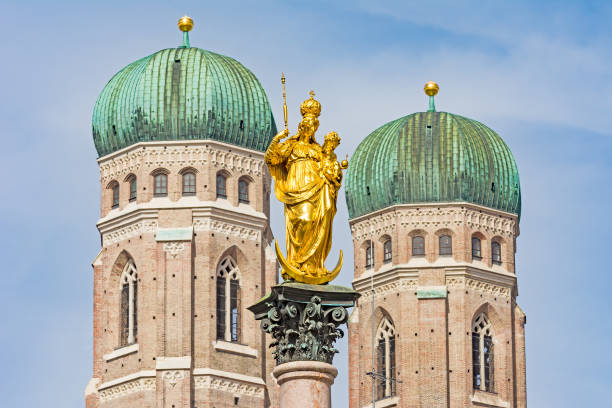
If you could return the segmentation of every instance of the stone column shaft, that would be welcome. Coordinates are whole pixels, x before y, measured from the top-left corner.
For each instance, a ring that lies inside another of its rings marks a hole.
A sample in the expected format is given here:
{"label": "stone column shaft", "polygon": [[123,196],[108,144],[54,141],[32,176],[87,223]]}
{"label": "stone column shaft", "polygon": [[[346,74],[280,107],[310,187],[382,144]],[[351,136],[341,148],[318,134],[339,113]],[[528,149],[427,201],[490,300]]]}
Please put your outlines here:
{"label": "stone column shaft", "polygon": [[331,408],[331,388],[338,371],[333,365],[327,363],[316,361],[295,361],[287,363],[281,364],[274,369],[273,374],[277,381],[280,387],[280,407],[321,408]]}

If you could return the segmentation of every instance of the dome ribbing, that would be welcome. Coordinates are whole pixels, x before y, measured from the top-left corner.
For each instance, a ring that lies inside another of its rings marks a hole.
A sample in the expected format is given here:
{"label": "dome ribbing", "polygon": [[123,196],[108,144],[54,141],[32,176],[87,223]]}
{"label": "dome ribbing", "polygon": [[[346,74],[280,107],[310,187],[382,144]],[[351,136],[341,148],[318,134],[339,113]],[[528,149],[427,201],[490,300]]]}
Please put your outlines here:
{"label": "dome ribbing", "polygon": [[179,140],[197,140],[212,139],[264,152],[277,130],[266,94],[258,80],[248,69],[232,58],[197,48],[174,48],[162,50],[128,65],[116,74],[103,89],[94,108],[92,123],[94,143],[100,157],[139,142]]}
{"label": "dome ribbing", "polygon": [[350,219],[397,204],[444,202],[468,202],[520,215],[521,199],[519,175],[512,153],[499,135],[480,122],[445,112],[422,112],[412,114],[388,123],[374,131],[361,142],[351,159],[345,180],[345,193]]}

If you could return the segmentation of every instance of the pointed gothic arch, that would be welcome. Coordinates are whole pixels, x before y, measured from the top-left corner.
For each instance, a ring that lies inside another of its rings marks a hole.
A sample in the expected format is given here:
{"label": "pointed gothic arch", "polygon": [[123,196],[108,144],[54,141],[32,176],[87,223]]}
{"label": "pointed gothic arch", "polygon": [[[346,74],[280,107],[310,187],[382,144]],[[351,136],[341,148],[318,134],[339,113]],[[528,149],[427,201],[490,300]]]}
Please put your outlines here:
{"label": "pointed gothic arch", "polygon": [[396,395],[396,383],[394,380],[396,377],[396,331],[395,326],[390,316],[383,310],[379,308],[377,315],[382,315],[378,324],[375,336],[376,358],[376,373],[378,374],[376,384],[376,400],[392,397]]}
{"label": "pointed gothic arch", "polygon": [[241,273],[235,257],[231,255],[225,255],[223,259],[218,264],[216,270],[216,291],[217,339],[232,342],[240,342],[241,334],[241,295],[240,291]]}
{"label": "pointed gothic arch", "polygon": [[494,392],[494,343],[493,339],[494,335],[493,326],[486,312],[479,312],[473,321],[472,326],[472,366],[473,388],[481,391]]}
{"label": "pointed gothic arch", "polygon": [[120,346],[126,346],[137,342],[137,314],[138,274],[134,261],[130,259],[123,268],[119,281],[119,288],[121,296],[120,317]]}
{"label": "pointed gothic arch", "polygon": [[216,198],[220,198],[227,199],[228,197],[228,180],[230,180],[232,176],[227,170],[224,169],[217,171],[216,176],[215,186],[216,190]]}

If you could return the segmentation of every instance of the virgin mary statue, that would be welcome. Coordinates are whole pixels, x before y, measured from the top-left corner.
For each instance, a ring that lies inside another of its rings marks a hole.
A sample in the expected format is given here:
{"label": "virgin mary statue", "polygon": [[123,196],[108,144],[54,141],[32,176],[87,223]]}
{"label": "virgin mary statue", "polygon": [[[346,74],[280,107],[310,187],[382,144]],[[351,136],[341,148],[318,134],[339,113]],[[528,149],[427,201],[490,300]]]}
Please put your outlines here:
{"label": "virgin mary statue", "polygon": [[276,242],[276,252],[283,269],[283,277],[306,283],[317,284],[329,282],[338,274],[342,263],[342,252],[337,266],[331,272],[325,268],[324,262],[330,252],[332,241],[332,224],[336,209],[336,200],[342,177],[341,168],[347,168],[339,164],[333,151],[341,140],[335,132],[328,134],[322,147],[315,141],[315,134],[319,125],[318,117],[321,111],[321,104],[313,98],[315,93],[311,92],[311,97],[300,105],[300,110],[302,117],[297,134],[282,142],[280,141],[290,134],[286,128],[274,137],[265,154],[265,160],[275,181],[275,193],[278,200],[284,203],[284,210],[286,229],[287,259],[283,257]]}

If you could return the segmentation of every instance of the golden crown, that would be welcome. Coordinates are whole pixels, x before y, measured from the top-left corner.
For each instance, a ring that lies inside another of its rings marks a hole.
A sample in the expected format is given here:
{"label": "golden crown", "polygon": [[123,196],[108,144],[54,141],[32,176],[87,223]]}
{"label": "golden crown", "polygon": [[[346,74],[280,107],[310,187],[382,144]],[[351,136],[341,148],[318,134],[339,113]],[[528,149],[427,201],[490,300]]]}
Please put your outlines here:
{"label": "golden crown", "polygon": [[314,99],[315,94],[314,91],[310,91],[310,98],[304,101],[300,106],[300,112],[303,117],[305,117],[308,115],[316,117],[320,116],[321,109],[321,105],[318,101]]}

